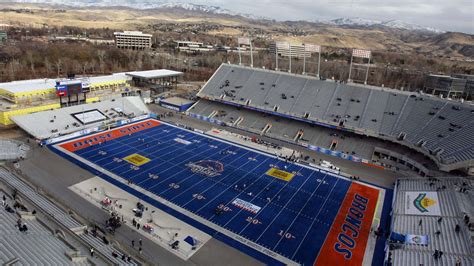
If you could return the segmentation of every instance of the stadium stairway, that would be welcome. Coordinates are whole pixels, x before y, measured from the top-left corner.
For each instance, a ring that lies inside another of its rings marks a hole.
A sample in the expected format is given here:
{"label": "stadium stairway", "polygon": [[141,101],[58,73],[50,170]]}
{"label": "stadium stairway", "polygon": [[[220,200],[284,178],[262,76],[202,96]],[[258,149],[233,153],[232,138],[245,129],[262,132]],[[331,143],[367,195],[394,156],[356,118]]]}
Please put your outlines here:
{"label": "stadium stairway", "polygon": [[[123,253],[118,250],[111,245],[107,245],[100,239],[99,239],[83,232],[87,227],[81,224],[64,211],[60,209],[52,202],[37,192],[27,184],[19,179],[18,177],[4,168],[0,167],[0,179],[4,181],[8,185],[13,188],[16,189],[19,194],[28,199],[44,213],[52,217],[57,223],[70,230],[79,237],[82,241],[86,243],[88,247],[92,247],[96,252],[104,257],[109,261],[115,265],[138,265],[135,261],[126,262],[121,259]],[[118,257],[113,257],[111,253],[116,253]]]}

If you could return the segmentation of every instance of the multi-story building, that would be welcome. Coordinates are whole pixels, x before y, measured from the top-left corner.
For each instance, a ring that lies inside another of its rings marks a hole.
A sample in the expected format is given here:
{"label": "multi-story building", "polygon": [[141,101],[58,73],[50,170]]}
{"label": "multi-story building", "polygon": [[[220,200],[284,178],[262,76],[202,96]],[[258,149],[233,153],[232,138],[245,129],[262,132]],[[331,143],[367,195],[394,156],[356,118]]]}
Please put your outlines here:
{"label": "multi-story building", "polygon": [[423,89],[425,93],[436,95],[442,95],[443,97],[454,98],[459,98],[474,99],[474,75],[454,74],[450,76],[446,75],[437,75],[431,74],[426,77]]}
{"label": "multi-story building", "polygon": [[145,34],[139,31],[125,31],[123,32],[116,32],[114,33],[115,39],[115,44],[118,48],[138,50],[142,50],[151,48],[152,44],[151,40],[152,36],[151,34]]}
{"label": "multi-story building", "polygon": [[270,44],[270,51],[273,55],[277,52],[279,56],[286,57],[290,57],[290,55],[294,58],[302,58],[306,56],[306,58],[312,57],[311,56],[311,52],[309,51],[305,51],[305,48],[303,44],[294,44],[290,43],[290,44],[283,42],[274,42]]}

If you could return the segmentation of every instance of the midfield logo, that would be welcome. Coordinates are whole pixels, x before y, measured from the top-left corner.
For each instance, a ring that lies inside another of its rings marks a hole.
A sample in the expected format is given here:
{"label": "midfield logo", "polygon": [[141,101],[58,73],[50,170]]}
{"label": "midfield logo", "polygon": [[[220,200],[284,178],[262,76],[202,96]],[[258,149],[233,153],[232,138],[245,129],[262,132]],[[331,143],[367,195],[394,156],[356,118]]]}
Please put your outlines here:
{"label": "midfield logo", "polygon": [[194,173],[196,173],[210,177],[214,177],[219,175],[223,172],[224,168],[223,164],[220,162],[212,160],[199,160],[201,161],[187,163],[186,166],[190,168],[190,170]]}

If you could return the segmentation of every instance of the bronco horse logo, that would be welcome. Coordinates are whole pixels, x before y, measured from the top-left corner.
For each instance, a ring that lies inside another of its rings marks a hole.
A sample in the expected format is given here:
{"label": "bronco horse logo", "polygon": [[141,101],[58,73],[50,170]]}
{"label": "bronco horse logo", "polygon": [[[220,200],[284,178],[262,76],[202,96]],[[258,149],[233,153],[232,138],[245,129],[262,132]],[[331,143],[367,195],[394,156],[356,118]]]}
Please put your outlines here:
{"label": "bronco horse logo", "polygon": [[210,177],[214,177],[219,175],[223,172],[224,168],[223,164],[220,162],[212,160],[199,160],[201,161],[187,163],[186,166],[190,168],[190,170],[194,173],[196,173]]}

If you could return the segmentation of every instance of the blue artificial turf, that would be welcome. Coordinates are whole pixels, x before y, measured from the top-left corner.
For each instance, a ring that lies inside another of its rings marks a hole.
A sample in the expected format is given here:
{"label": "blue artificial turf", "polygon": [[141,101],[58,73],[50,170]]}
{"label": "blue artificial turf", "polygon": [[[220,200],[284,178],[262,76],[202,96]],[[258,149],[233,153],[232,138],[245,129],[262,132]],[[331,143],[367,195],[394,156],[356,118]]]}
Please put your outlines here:
{"label": "blue artificial turf", "polygon": [[[323,244],[350,185],[351,181],[278,159],[267,154],[257,152],[232,144],[166,124],[161,125],[105,142],[100,145],[92,145],[74,153],[94,164],[136,184],[146,190],[214,223],[216,227],[210,228],[168,206],[164,205],[149,197],[81,162],[51,146],[54,151],[147,202],[202,230],[252,256],[268,264],[278,264],[276,260],[219,232],[217,228],[221,227],[298,263],[312,266]],[[203,161],[219,161],[224,167],[220,174],[213,177],[194,172],[186,165],[191,162]],[[152,160],[140,166],[138,170],[132,169],[130,163],[125,161],[117,162],[114,158],[123,158],[135,153]],[[288,182],[265,174],[272,167],[276,167],[284,171],[298,173]],[[236,207],[232,202],[237,198],[262,208],[256,213]],[[220,215],[216,215],[215,210],[221,204],[228,208]],[[178,142],[176,138],[188,141],[188,145]],[[150,174],[159,176],[153,179]]]}

